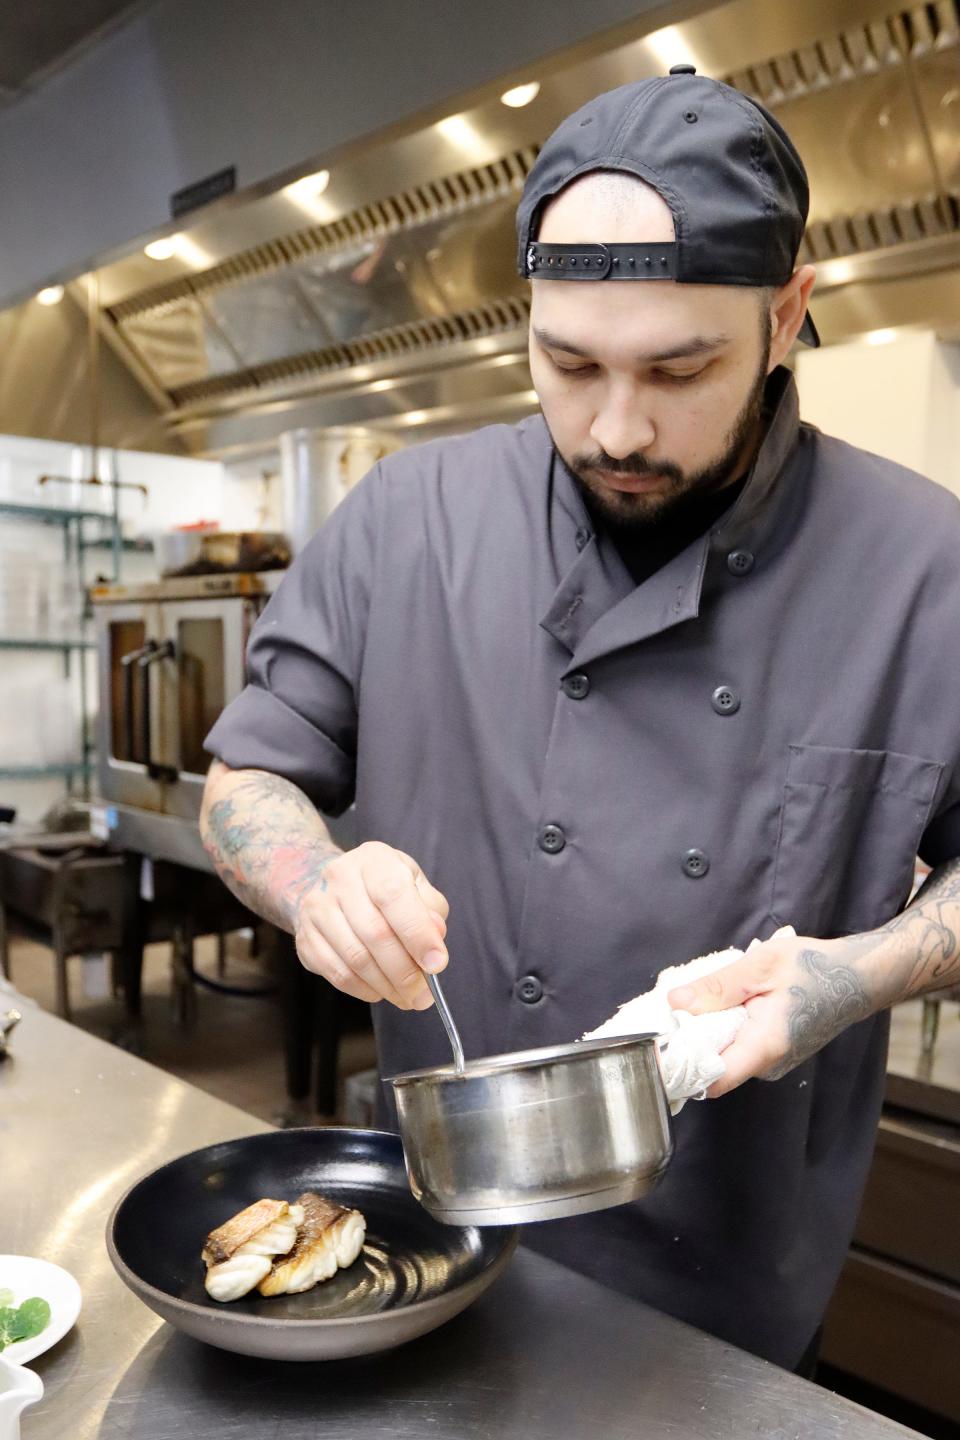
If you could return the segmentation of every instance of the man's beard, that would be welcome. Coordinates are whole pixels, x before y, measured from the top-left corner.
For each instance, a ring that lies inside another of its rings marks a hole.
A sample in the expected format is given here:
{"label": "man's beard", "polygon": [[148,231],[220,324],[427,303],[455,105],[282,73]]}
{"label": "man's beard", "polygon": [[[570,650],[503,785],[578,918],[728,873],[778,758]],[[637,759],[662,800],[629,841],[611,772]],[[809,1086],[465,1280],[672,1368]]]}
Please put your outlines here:
{"label": "man's beard", "polygon": [[[765,322],[762,334],[763,342],[762,356],[745,402],[729,431],[720,457],[693,474],[687,474],[675,463],[665,460],[651,461],[639,451],[617,460],[603,452],[575,456],[570,462],[559,457],[578,487],[590,512],[615,533],[638,534],[663,526],[682,525],[687,514],[694,512],[702,498],[723,488],[733,477],[743,460],[746,447],[760,426],[770,348],[769,331]],[[611,474],[663,477],[670,483],[656,494],[619,492],[601,486],[590,476],[598,470]]]}

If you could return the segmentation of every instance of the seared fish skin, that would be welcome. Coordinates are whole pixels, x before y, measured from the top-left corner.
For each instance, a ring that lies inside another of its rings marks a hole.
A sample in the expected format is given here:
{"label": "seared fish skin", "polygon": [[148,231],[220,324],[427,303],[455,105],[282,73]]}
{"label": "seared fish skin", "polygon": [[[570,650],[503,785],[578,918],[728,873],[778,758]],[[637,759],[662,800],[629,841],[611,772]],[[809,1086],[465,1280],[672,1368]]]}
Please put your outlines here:
{"label": "seared fish skin", "polygon": [[289,1252],[274,1259],[269,1272],[258,1284],[259,1292],[265,1296],[303,1292],[332,1277],[339,1268],[346,1268],[354,1263],[362,1249],[366,1226],[364,1217],[359,1211],[345,1208],[313,1192],[305,1192],[298,1197],[297,1206],[303,1210],[304,1218],[294,1245]]}
{"label": "seared fish skin", "polygon": [[289,1210],[288,1202],[269,1199],[261,1199],[235,1215],[208,1234],[202,1254],[207,1266],[220,1263],[228,1259],[243,1245],[273,1222],[285,1218]]}
{"label": "seared fish skin", "polygon": [[272,1257],[288,1252],[296,1241],[298,1227],[304,1219],[303,1208],[286,1202],[263,1199],[248,1207],[208,1235],[202,1254],[206,1267],[205,1288],[214,1300],[226,1302],[241,1298],[269,1273]]}

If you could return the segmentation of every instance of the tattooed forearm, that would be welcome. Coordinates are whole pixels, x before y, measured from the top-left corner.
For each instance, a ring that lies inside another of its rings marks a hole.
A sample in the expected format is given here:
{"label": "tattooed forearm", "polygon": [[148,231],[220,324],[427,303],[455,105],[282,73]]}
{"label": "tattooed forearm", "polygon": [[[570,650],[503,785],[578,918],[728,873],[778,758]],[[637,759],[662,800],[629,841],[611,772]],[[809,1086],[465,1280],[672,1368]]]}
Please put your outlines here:
{"label": "tattooed forearm", "polygon": [[232,771],[216,761],[208,777],[200,823],[203,843],[220,877],[241,902],[282,929],[295,930],[299,906],[305,894],[316,885],[324,885],[325,866],[342,853],[333,842],[324,823],[306,796],[291,782],[266,772],[248,770]]}
{"label": "tattooed forearm", "polygon": [[796,958],[793,982],[787,988],[787,1047],[776,1065],[765,1073],[765,1079],[779,1079],[826,1044],[846,1027],[900,1001],[960,983],[960,858],[934,869],[907,909],[879,929],[821,943],[806,941]]}
{"label": "tattooed forearm", "polygon": [[896,970],[901,992],[896,998],[901,999],[960,984],[960,858],[955,858],[932,871],[908,907],[878,932],[900,951]]}
{"label": "tattooed forearm", "polygon": [[789,987],[790,1007],[787,1021],[789,1048],[780,1063],[765,1076],[769,1079],[779,1079],[819,1049],[849,1025],[868,1016],[875,1008],[861,976],[853,965],[841,962],[813,948],[803,950],[796,961],[803,974],[803,982]]}

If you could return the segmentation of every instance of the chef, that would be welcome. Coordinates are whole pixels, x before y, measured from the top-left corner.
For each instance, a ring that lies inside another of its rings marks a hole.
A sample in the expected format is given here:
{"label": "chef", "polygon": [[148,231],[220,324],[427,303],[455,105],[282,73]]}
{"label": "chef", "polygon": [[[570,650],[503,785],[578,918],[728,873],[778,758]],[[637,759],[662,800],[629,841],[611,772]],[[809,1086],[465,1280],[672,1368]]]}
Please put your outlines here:
{"label": "chef", "polygon": [[[949,658],[960,615],[960,507],[947,490],[802,424],[786,357],[794,341],[818,342],[807,308],[814,272],[795,265],[809,203],[803,163],[775,119],[748,98],[685,67],[599,96],[565,121],[545,144],[526,182],[518,212],[518,265],[531,284],[530,362],[542,414],[409,449],[378,464],[345,499],[291,568],[251,635],[248,686],[214,726],[202,828],[216,868],[240,899],[294,935],[302,964],[374,1006],[382,1074],[450,1059],[422,972],[439,969],[469,1057],[573,1040],[652,984],[662,968],[723,947],[765,941],[739,961],[670,997],[695,1013],[745,1003],[748,1014],[708,1103],[686,1106],[676,1124],[676,1155],[660,1187],[642,1203],[529,1228],[526,1242],[572,1267],[789,1368],[808,1354],[848,1247],[869,1164],[883,1088],[889,1005],[955,980],[960,972],[960,670]],[[336,816],[354,801],[363,844],[341,853],[317,811]],[[918,851],[933,873],[907,908]],[[785,924],[798,938],[769,940]]]}

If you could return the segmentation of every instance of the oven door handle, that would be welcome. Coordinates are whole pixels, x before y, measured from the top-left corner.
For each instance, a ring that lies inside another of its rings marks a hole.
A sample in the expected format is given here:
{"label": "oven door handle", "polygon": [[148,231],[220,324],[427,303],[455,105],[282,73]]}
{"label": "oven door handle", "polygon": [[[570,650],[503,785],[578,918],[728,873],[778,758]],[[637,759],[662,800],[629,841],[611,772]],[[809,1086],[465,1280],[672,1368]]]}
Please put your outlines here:
{"label": "oven door handle", "polygon": [[156,648],[156,641],[151,640],[142,646],[123,655],[120,660],[122,671],[122,716],[125,752],[128,760],[135,761],[134,706],[134,666]]}
{"label": "oven door handle", "polygon": [[144,765],[151,779],[172,782],[178,780],[179,772],[175,767],[153,761],[151,750],[151,699],[150,668],[160,661],[175,657],[175,648],[173,642],[168,640],[159,644],[155,641],[150,641],[136,661],[140,685],[141,745]]}

